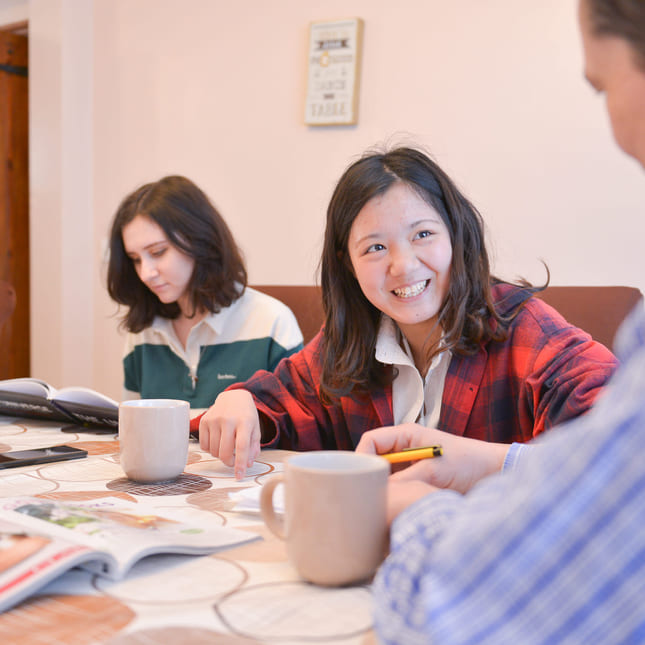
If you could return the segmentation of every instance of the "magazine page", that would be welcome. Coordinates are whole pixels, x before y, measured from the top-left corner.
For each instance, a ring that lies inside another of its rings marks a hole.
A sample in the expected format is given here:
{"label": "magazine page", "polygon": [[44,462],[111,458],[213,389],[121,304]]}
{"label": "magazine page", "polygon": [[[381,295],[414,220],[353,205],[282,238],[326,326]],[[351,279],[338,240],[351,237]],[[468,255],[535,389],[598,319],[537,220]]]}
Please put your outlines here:
{"label": "magazine page", "polygon": [[139,558],[156,553],[208,554],[220,549],[256,539],[256,535],[245,531],[224,527],[219,524],[216,517],[206,513],[196,513],[188,508],[186,517],[179,517],[177,509],[173,511],[173,517],[163,516],[156,510],[144,504],[129,502],[113,497],[74,503],[27,497],[0,499],[0,519],[21,524],[24,528],[82,545],[95,552],[105,552],[111,554],[111,558],[95,565],[84,565],[93,571],[114,579],[120,579]]}
{"label": "magazine page", "polygon": [[98,556],[89,548],[81,544],[75,544],[59,538],[54,538],[46,533],[27,529],[22,525],[0,519],[0,613],[24,599],[69,569]]}

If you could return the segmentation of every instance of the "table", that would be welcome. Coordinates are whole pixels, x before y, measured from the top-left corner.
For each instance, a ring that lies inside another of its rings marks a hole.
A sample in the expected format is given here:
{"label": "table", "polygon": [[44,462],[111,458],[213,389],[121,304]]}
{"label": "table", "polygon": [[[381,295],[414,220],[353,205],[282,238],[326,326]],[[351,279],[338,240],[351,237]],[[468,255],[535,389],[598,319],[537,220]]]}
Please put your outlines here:
{"label": "table", "polygon": [[63,645],[107,643],[114,645],[229,643],[233,645],[329,643],[340,645],[370,645],[376,643],[372,629],[372,602],[369,586],[328,589],[303,582],[287,560],[284,543],[267,530],[258,514],[234,511],[229,493],[261,484],[270,474],[281,471],[288,451],[264,451],[243,480],[236,482],[229,467],[199,448],[197,441],[191,440],[186,471],[174,482],[149,486],[128,481],[120,467],[118,437],[114,434],[93,434],[88,431],[62,432],[60,426],[51,422],[0,417],[0,452],[65,444],[88,450],[87,459],[0,470],[0,497],[27,495],[56,500],[78,501],[110,496],[151,505],[160,513],[185,504],[216,515],[222,525],[250,530],[263,538],[208,556],[163,555],[168,565],[151,567],[145,559],[138,563],[121,582],[113,582],[80,569],[72,569],[27,600],[0,615],[0,642],[24,645]]}

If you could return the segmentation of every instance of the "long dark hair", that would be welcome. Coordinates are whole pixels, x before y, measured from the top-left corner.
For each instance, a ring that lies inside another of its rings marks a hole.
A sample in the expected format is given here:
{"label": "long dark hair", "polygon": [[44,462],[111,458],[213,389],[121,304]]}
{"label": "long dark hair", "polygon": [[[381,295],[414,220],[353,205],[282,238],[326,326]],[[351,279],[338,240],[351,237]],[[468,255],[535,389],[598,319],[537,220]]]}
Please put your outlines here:
{"label": "long dark hair", "polygon": [[[358,395],[391,380],[392,375],[377,362],[374,355],[381,312],[368,301],[353,274],[348,251],[348,240],[353,222],[368,201],[384,193],[397,182],[402,182],[417,192],[420,197],[440,214],[449,231],[453,254],[448,292],[438,319],[444,334],[443,339],[427,346],[427,362],[439,352],[447,350],[464,354],[474,354],[483,341],[506,339],[508,324],[517,312],[506,318],[497,312],[492,299],[490,266],[484,238],[484,225],[480,214],[438,165],[421,151],[401,146],[388,152],[369,153],[349,166],[337,184],[328,207],[325,236],[320,268],[325,321],[321,350],[322,372],[320,381],[322,398],[330,402],[348,394]],[[527,287],[527,298],[536,290],[523,280],[522,285]]]}
{"label": "long dark hair", "polygon": [[156,315],[170,319],[176,319],[181,313],[178,303],[163,303],[140,280],[132,261],[125,251],[122,235],[123,227],[139,215],[147,216],[162,228],[170,243],[195,261],[194,269],[188,287],[193,313],[201,310],[217,312],[231,304],[240,297],[247,284],[247,273],[242,256],[228,227],[222,217],[201,189],[188,179],[181,176],[167,176],[155,182],[144,185],[125,197],[115,215],[110,232],[110,254],[107,275],[107,288],[112,300],[129,308],[121,323],[130,332],[139,332],[151,325]]}
{"label": "long dark hair", "polygon": [[641,0],[584,0],[588,7],[593,29],[596,35],[616,36],[625,40],[630,44],[636,56],[636,61],[645,71],[645,2]]}

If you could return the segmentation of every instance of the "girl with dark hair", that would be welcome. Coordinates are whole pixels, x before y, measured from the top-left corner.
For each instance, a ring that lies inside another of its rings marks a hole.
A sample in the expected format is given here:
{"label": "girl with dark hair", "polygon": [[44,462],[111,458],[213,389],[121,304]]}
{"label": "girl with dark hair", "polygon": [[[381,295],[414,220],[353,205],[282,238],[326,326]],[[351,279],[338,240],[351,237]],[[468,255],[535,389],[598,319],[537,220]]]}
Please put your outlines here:
{"label": "girl with dark hair", "polygon": [[124,358],[125,398],[174,398],[188,400],[193,408],[206,408],[227,385],[247,379],[259,369],[273,370],[281,359],[302,348],[302,336],[293,313],[281,302],[247,287],[247,274],[241,254],[226,223],[204,193],[192,181],[180,176],[169,176],[139,188],[125,198],[119,207],[111,228],[107,286],[111,298],[128,309],[121,323],[128,333]]}
{"label": "girl with dark hair", "polygon": [[[264,446],[298,450],[355,448],[364,432],[382,426],[400,426],[402,431],[422,427],[437,429],[434,443],[458,443],[473,454],[477,469],[499,469],[511,441],[527,441],[555,424],[585,412],[617,365],[612,353],[584,332],[568,324],[557,312],[532,295],[536,288],[503,282],[491,277],[481,216],[438,165],[418,149],[400,148],[388,152],[368,154],[350,166],[341,177],[329,204],[321,267],[325,325],[317,337],[303,350],[286,361],[272,374],[261,372],[221,395],[199,423],[201,447],[234,467],[239,478]],[[453,457],[439,459],[446,466]]]}

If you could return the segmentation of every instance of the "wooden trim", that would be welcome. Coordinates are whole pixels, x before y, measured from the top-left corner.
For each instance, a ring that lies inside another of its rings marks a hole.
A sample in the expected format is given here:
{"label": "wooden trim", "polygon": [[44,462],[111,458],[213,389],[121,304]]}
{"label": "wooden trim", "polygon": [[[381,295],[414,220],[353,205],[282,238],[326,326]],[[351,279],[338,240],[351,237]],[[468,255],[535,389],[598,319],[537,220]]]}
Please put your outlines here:
{"label": "wooden trim", "polygon": [[27,36],[28,28],[28,19],[23,21],[18,21],[13,23],[9,23],[4,25],[0,25],[0,31],[5,32],[15,33],[15,34]]}

